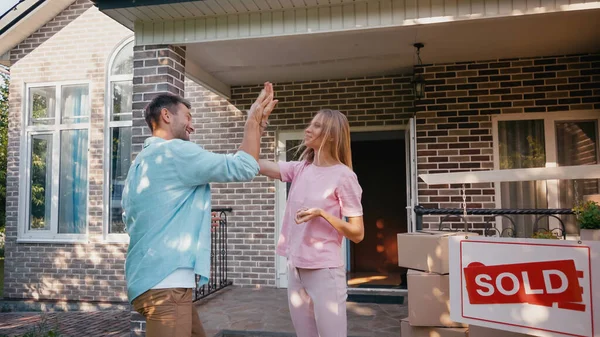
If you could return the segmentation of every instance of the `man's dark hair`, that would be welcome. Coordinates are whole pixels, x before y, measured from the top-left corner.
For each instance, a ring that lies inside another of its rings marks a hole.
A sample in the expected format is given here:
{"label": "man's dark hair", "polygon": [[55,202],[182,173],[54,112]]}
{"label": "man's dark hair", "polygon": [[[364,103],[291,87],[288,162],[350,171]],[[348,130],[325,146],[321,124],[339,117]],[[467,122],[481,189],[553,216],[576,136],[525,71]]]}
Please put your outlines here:
{"label": "man's dark hair", "polygon": [[191,109],[191,105],[190,102],[184,99],[179,96],[172,94],[159,94],[153,98],[151,102],[146,106],[144,114],[145,119],[151,131],[153,131],[152,121],[158,125],[160,118],[162,108],[166,108],[173,113],[177,113],[178,104],[183,104],[189,109]]}

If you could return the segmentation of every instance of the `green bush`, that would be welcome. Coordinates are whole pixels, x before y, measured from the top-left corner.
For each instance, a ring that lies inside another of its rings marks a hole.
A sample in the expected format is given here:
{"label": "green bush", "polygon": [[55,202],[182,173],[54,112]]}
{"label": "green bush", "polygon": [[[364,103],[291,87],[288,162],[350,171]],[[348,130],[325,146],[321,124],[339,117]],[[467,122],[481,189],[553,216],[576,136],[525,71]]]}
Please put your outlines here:
{"label": "green bush", "polygon": [[579,204],[572,209],[576,217],[580,229],[600,229],[600,206],[595,202],[590,200],[584,203]]}

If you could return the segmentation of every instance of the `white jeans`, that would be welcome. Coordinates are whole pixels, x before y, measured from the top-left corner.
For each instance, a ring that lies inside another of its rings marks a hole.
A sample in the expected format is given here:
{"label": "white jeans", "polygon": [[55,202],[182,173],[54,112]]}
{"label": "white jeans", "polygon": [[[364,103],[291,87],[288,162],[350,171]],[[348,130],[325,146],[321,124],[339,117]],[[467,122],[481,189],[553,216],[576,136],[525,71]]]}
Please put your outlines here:
{"label": "white jeans", "polygon": [[343,266],[338,268],[308,269],[296,268],[288,261],[288,301],[291,316],[296,333],[298,337],[347,337],[347,329],[346,303],[347,295],[346,274]]}

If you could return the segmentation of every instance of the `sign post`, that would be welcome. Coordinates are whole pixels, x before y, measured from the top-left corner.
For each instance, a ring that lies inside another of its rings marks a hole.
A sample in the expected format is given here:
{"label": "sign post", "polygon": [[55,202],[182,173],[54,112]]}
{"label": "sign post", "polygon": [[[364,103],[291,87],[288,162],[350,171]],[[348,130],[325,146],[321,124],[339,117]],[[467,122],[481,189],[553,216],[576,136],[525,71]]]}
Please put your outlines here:
{"label": "sign post", "polygon": [[453,321],[491,328],[544,337],[557,336],[571,336],[600,337],[600,242],[586,242],[554,240],[454,236],[449,238],[450,272],[450,316]]}

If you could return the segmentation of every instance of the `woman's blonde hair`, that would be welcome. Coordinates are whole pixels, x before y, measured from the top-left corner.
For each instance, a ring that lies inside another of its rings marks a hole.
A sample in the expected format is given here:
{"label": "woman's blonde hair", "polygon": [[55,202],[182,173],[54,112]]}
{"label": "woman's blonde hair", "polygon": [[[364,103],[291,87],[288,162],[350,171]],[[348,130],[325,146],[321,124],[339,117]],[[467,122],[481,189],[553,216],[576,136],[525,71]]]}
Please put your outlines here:
{"label": "woman's blonde hair", "polygon": [[[323,121],[321,121],[323,132],[320,134],[323,140],[319,149],[319,154],[321,153],[325,143],[329,140],[331,140],[330,155],[336,160],[352,169],[352,161],[350,141],[350,136],[349,123],[347,118],[344,114],[337,110],[323,109],[318,111],[316,116],[321,116]],[[303,142],[298,149],[299,152],[303,147],[304,149],[300,157],[301,160],[305,160],[311,163],[315,160],[315,151],[311,148],[307,147]]]}

